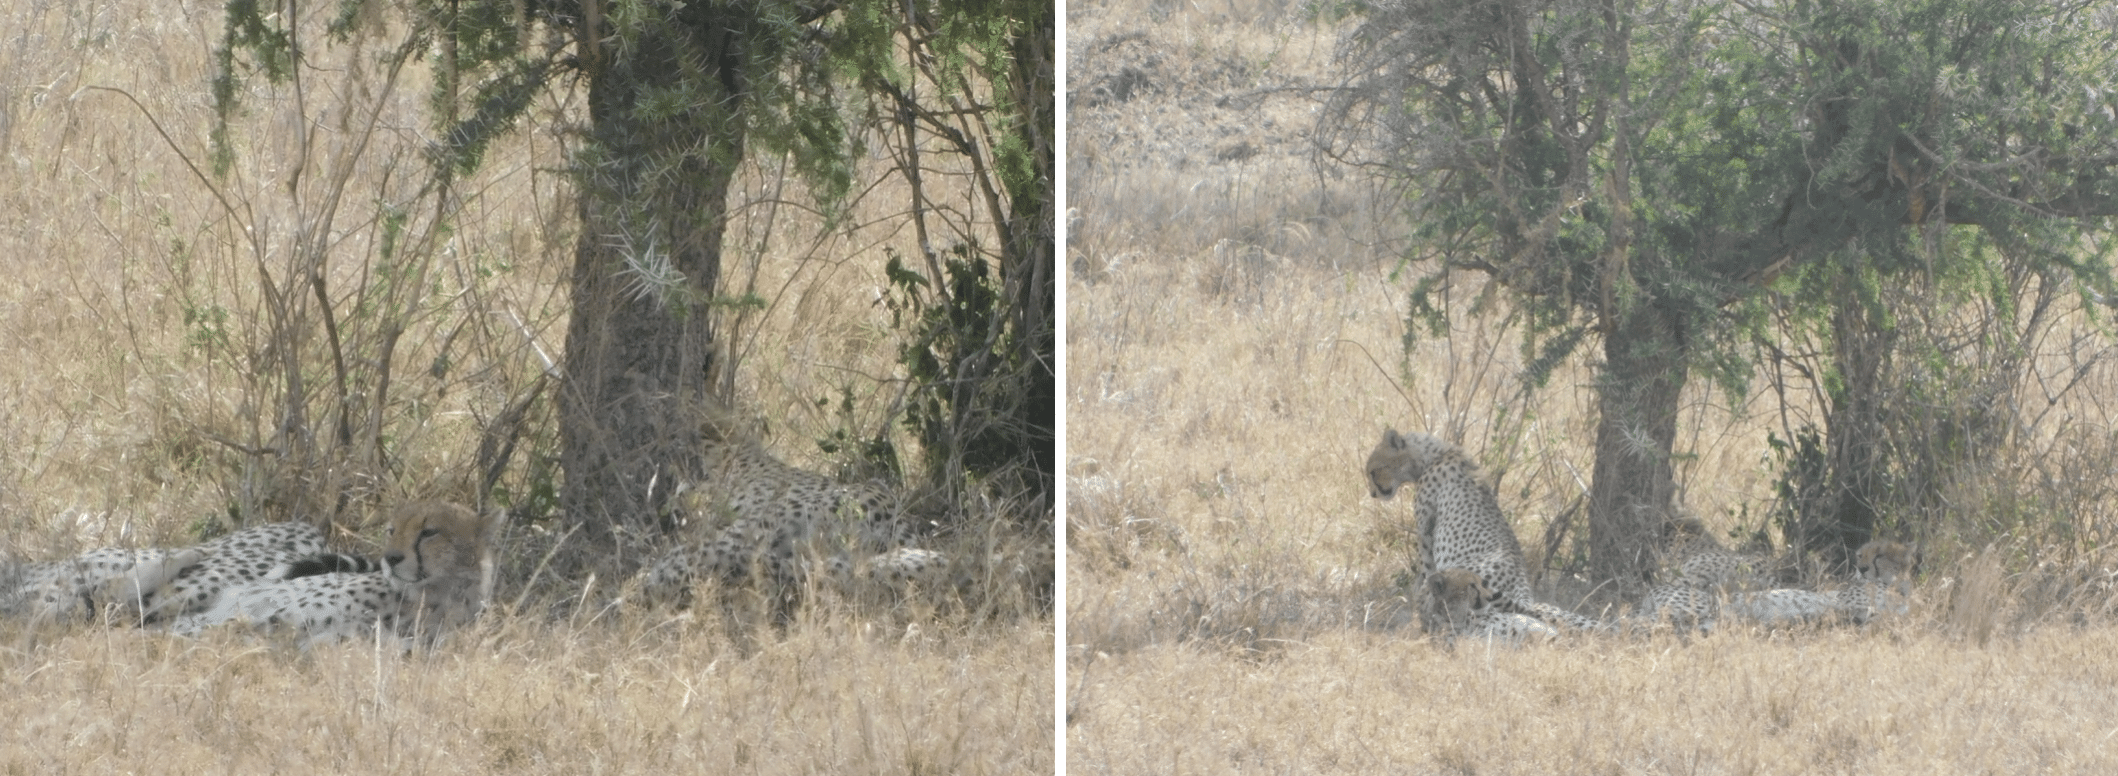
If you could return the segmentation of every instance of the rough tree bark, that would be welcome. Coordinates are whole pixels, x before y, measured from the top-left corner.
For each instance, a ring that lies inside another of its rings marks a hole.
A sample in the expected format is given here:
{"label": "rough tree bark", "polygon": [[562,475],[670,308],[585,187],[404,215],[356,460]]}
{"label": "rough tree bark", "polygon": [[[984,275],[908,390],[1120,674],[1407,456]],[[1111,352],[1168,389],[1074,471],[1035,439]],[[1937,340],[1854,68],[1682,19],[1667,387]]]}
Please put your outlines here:
{"label": "rough tree bark", "polygon": [[1652,566],[1652,554],[1675,491],[1670,453],[1674,448],[1677,413],[1690,355],[1683,314],[1646,300],[1619,315],[1618,324],[1605,338],[1605,364],[1599,380],[1599,414],[1591,495],[1590,568],[1593,579],[1637,579]]}
{"label": "rough tree bark", "polygon": [[[593,548],[609,552],[621,527],[645,528],[655,522],[674,480],[700,468],[697,403],[705,399],[717,358],[709,308],[717,284],[728,188],[743,147],[748,57],[744,44],[754,21],[737,8],[694,3],[669,12],[671,23],[637,29],[623,54],[587,45],[591,144],[578,161],[582,187],[579,204],[582,229],[571,279],[572,311],[565,351],[566,383],[560,397],[562,506]],[[694,107],[674,113],[650,111],[673,94]]]}

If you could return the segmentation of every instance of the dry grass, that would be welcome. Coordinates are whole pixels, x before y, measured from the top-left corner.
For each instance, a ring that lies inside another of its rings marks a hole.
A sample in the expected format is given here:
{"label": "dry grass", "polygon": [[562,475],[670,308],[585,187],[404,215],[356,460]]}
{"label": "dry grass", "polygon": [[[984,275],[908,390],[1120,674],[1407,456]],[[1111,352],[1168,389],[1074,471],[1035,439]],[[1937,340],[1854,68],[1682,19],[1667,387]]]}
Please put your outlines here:
{"label": "dry grass", "polygon": [[2106,773],[2118,765],[2114,726],[2099,710],[2116,699],[2118,629],[2054,629],[1985,650],[1927,632],[1827,632],[1791,638],[1715,637],[1683,645],[1664,639],[1488,652],[1466,646],[1451,654],[1398,635],[1337,631],[1263,661],[1209,648],[1169,644],[1072,664],[1087,674],[1068,733],[1070,770],[1081,773],[1210,773],[1240,771],[1279,773],[1527,774]]}
{"label": "dry grass", "polygon": [[[483,425],[528,388],[564,343],[566,278],[577,233],[563,165],[571,137],[548,128],[579,113],[579,95],[557,94],[538,106],[534,127],[492,148],[483,172],[459,185],[462,208],[449,231],[434,228],[432,200],[418,198],[426,93],[416,68],[392,88],[372,78],[353,89],[322,49],[305,98],[254,82],[237,125],[237,166],[209,186],[185,164],[207,158],[209,53],[221,33],[220,3],[52,0],[8,6],[0,66],[0,251],[9,260],[0,278],[0,559],[58,557],[91,547],[177,545],[223,527],[232,509],[247,521],[290,518],[278,462],[260,452],[278,428],[278,355],[259,272],[306,295],[305,269],[318,265],[331,290],[360,402],[376,396],[379,333],[402,326],[378,423],[384,453],[345,453],[315,481],[354,496],[333,540],[347,550],[372,550],[378,528],[362,519],[407,495],[470,500],[473,457]],[[357,644],[305,653],[231,632],[193,641],[128,629],[37,629],[1,621],[0,772],[459,773],[721,772],[1014,773],[1052,770],[1053,624],[1019,588],[938,613],[818,607],[788,632],[739,651],[718,623],[604,608],[617,585],[537,577],[538,560],[564,543],[560,521],[526,508],[507,532],[500,608],[433,655],[402,659]],[[753,289],[771,303],[730,328],[736,400],[764,420],[766,444],[797,465],[830,470],[814,441],[845,425],[872,432],[895,394],[897,335],[882,304],[882,246],[913,252],[899,226],[903,184],[885,180],[852,205],[855,228],[819,235],[817,220],[797,207],[745,207],[732,219],[723,279],[730,294]],[[553,476],[555,426],[540,404],[501,487],[524,507]],[[745,170],[731,199],[801,201],[800,189],[768,165]],[[312,305],[300,358],[315,396],[329,396],[330,367]],[[382,259],[383,217],[394,207],[407,217],[394,260]],[[964,524],[997,523],[1014,504],[965,505]],[[1022,536],[964,535],[962,547],[1018,547]],[[317,234],[329,238],[322,253],[299,249]],[[330,194],[344,193],[331,220],[322,217]],[[359,127],[366,110],[382,118],[371,133]],[[842,392],[854,398],[850,417],[836,410]],[[410,283],[378,280],[411,267]]]}
{"label": "dry grass", "polygon": [[[2110,700],[2114,604],[2107,544],[2096,538],[2115,510],[2098,476],[2031,474],[2098,471],[2111,433],[2105,390],[2077,393],[2064,408],[2075,429],[2016,440],[2029,450],[1945,495],[1960,511],[1929,540],[1912,614],[1880,626],[1764,634],[1733,627],[1704,639],[1585,639],[1522,651],[1442,650],[1419,637],[1406,602],[1412,549],[1410,503],[1368,499],[1360,466],[1385,426],[1434,432],[1463,444],[1493,478],[1548,600],[1588,612],[1637,599],[1638,584],[1593,588],[1573,576],[1595,427],[1588,351],[1559,368],[1545,389],[1525,394],[1518,380],[1525,366],[1506,310],[1474,276],[1448,290],[1451,338],[1422,337],[1405,353],[1407,280],[1393,279],[1396,225],[1370,211],[1371,196],[1310,166],[1299,139],[1310,104],[1295,85],[1327,82],[1333,30],[1288,25],[1275,5],[1069,4],[1071,270],[1067,301],[1067,756],[1074,772],[1783,773],[2107,772],[2118,760],[2113,726],[2094,710]],[[1776,469],[1765,435],[1783,426],[1774,398],[1760,394],[1735,401],[1695,379],[1680,416],[1678,481],[1686,506],[1719,531],[1764,526]],[[1222,154],[1238,138],[1258,153]],[[2090,379],[2113,385],[2106,363]]]}
{"label": "dry grass", "polygon": [[927,634],[870,628],[841,617],[806,623],[749,657],[731,654],[717,627],[692,622],[577,626],[492,618],[433,655],[405,659],[361,644],[338,645],[300,654],[228,632],[194,640],[141,631],[85,629],[38,639],[10,638],[0,654],[0,671],[11,677],[3,706],[11,730],[0,750],[0,772],[279,773],[1020,773],[1050,771],[1051,672],[1026,668],[1049,663],[1050,630],[1033,624]]}

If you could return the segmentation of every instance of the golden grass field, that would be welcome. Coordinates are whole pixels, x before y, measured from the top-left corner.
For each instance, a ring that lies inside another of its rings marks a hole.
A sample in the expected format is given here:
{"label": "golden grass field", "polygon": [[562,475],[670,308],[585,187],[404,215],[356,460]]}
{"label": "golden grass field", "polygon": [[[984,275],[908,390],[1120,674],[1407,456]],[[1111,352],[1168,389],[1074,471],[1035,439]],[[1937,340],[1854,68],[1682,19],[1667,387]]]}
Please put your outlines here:
{"label": "golden grass field", "polygon": [[[466,500],[480,428],[528,388],[564,343],[567,277],[577,235],[559,120],[579,120],[580,94],[557,94],[538,104],[537,122],[492,149],[483,171],[461,182],[453,230],[434,229],[431,199],[417,198],[427,84],[416,66],[393,85],[320,49],[301,93],[252,81],[236,125],[237,160],[227,177],[202,180],[211,116],[209,53],[221,38],[222,3],[57,0],[9,4],[0,48],[0,429],[0,560],[59,558],[99,546],[178,546],[225,528],[231,506],[268,520],[270,461],[258,453],[278,423],[271,369],[284,344],[270,336],[260,273],[304,295],[302,247],[320,244],[343,338],[356,357],[377,352],[380,331],[401,324],[389,397],[379,417],[389,459],[350,457],[326,476],[359,500],[332,538],[340,550],[373,552],[386,506],[416,496]],[[1054,770],[1054,621],[1017,590],[941,614],[817,605],[784,633],[738,650],[713,618],[608,608],[622,580],[555,579],[538,573],[540,558],[567,545],[556,523],[533,514],[515,519],[501,539],[501,587],[487,616],[431,653],[404,658],[362,643],[303,651],[233,630],[189,640],[146,629],[0,624],[0,773],[1036,773]],[[727,329],[740,409],[760,419],[764,443],[790,463],[828,471],[835,464],[813,442],[840,427],[872,428],[893,396],[897,337],[883,304],[883,246],[910,253],[900,214],[904,185],[889,178],[851,205],[854,227],[826,233],[803,207],[764,204],[739,209],[729,229],[723,288],[756,291],[771,303]],[[538,406],[502,487],[526,503],[551,475],[556,431],[547,400]],[[801,201],[799,186],[769,160],[744,170],[732,202]],[[319,327],[311,316],[301,354],[314,391],[330,384]],[[392,207],[405,219],[394,262],[380,258]],[[355,56],[372,58],[396,41],[379,32]]]}
{"label": "golden grass field", "polygon": [[[1410,497],[1369,499],[1360,468],[1386,426],[1456,438],[1486,469],[1535,569],[1546,555],[1547,528],[1586,491],[1594,426],[1590,346],[1526,399],[1515,381],[1524,364],[1501,302],[1478,314],[1483,278],[1460,275],[1450,293],[1454,336],[1404,346],[1407,278],[1395,278],[1393,227],[1355,177],[1318,170],[1304,150],[1314,105],[1299,86],[1326,82],[1337,29],[1290,23],[1275,3],[1144,3],[1112,1],[1068,4],[1070,273],[1066,303],[1068,520],[1064,736],[1070,773],[1800,774],[2107,773],[2118,767],[2118,724],[2105,712],[2118,689],[2118,632],[2104,544],[2112,506],[2106,495],[2071,502],[2052,495],[2084,483],[2101,495],[2110,472],[2097,447],[2065,440],[2110,439],[2113,377],[2106,363],[2086,375],[2102,385],[2060,405],[2068,430],[2029,437],[2033,453],[2082,476],[2038,485],[2069,512],[2072,543],[2047,543],[2052,534],[1988,532],[1991,481],[1974,477],[1949,494],[1964,506],[1950,537],[1929,540],[1908,615],[1869,626],[1769,632],[1731,626],[1707,637],[1584,637],[1511,651],[1464,644],[1449,652],[1421,637],[1406,599],[1413,551]],[[1679,488],[1686,506],[1719,533],[1762,526],[1776,470],[1765,437],[1781,423],[1777,403],[1761,393],[1735,401],[1694,379],[1679,424]],[[1537,587],[1546,600],[1592,612],[1634,601],[1641,589],[1597,588],[1550,568]]]}

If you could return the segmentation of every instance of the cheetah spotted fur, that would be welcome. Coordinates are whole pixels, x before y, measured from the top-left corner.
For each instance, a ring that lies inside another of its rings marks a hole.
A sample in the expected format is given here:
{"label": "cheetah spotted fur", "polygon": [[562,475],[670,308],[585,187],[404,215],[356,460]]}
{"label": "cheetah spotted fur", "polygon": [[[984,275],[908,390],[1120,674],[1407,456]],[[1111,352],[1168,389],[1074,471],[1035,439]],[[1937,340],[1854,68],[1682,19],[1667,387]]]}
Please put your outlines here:
{"label": "cheetah spotted fur", "polygon": [[1664,553],[1665,565],[1676,568],[1679,577],[1712,590],[1747,587],[1755,581],[1763,564],[1762,559],[1727,550],[1713,537],[1702,521],[1691,517],[1682,517],[1669,522],[1670,542]]}
{"label": "cheetah spotted fur", "polygon": [[1838,598],[1831,594],[1801,589],[1782,588],[1737,594],[1730,601],[1728,608],[1733,616],[1768,627],[1780,627],[1821,623],[1833,620],[1844,610]]}
{"label": "cheetah spotted fur", "polygon": [[1837,592],[1836,603],[1856,624],[1865,624],[1879,615],[1902,615],[1909,610],[1911,574],[1916,558],[1912,547],[1896,541],[1874,540],[1861,547],[1856,554],[1856,575],[1854,584]]}
{"label": "cheetah spotted fur", "polygon": [[390,536],[378,568],[367,571],[325,570],[305,576],[292,576],[297,564],[283,565],[267,578],[225,592],[213,609],[178,621],[176,632],[193,635],[223,622],[240,621],[267,626],[284,626],[299,633],[304,648],[341,639],[373,637],[379,630],[397,638],[403,647],[426,646],[477,617],[491,595],[494,577],[493,541],[505,517],[497,511],[481,515],[463,506],[440,502],[411,502],[400,507],[392,514]]}
{"label": "cheetah spotted fur", "polygon": [[814,576],[845,585],[865,580],[898,587],[946,578],[951,564],[943,554],[904,546],[910,531],[897,517],[894,500],[883,488],[871,485],[841,485],[824,476],[785,464],[753,441],[729,441],[709,446],[705,474],[694,500],[704,540],[680,543],[650,562],[639,578],[640,593],[651,603],[685,606],[699,581],[712,581],[722,585],[724,607],[742,590],[751,590],[763,596],[776,621],[784,623],[801,602],[805,586]]}
{"label": "cheetah spotted fur", "polygon": [[275,568],[324,550],[326,536],[316,526],[305,522],[276,522],[243,528],[193,547],[204,556],[199,562],[183,569],[153,594],[145,615],[149,621],[166,621],[213,609],[224,592],[266,578]]}
{"label": "cheetah spotted fur", "polygon": [[1649,629],[1668,625],[1681,635],[1695,631],[1707,633],[1712,631],[1718,616],[1718,603],[1715,593],[1696,580],[1686,577],[1658,585],[1650,589],[1635,614],[1635,626]]}
{"label": "cheetah spotted fur", "polygon": [[16,570],[1,609],[39,622],[101,618],[111,622],[138,619],[147,608],[155,590],[174,577],[199,563],[204,556],[198,548],[181,550],[101,548],[67,559],[26,564]]}
{"label": "cheetah spotted fur", "polygon": [[1429,577],[1430,594],[1444,613],[1448,626],[1444,633],[1445,644],[1453,647],[1458,638],[1467,638],[1492,644],[1519,645],[1527,641],[1547,641],[1557,638],[1558,632],[1538,619],[1517,613],[1500,611],[1493,607],[1498,597],[1478,574],[1467,569],[1445,568]]}

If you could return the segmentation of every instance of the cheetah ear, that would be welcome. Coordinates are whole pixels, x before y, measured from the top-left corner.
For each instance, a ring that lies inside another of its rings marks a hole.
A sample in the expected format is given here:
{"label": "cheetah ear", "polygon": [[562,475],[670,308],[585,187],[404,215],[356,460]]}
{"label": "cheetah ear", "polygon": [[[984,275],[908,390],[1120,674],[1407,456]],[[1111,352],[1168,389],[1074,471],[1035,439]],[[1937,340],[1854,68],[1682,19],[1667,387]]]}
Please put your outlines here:
{"label": "cheetah ear", "polygon": [[1409,446],[1408,441],[1394,428],[1386,427],[1386,431],[1384,440],[1385,445],[1397,450],[1406,450]]}

